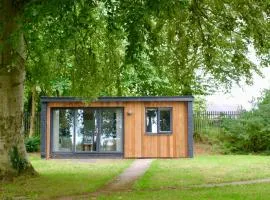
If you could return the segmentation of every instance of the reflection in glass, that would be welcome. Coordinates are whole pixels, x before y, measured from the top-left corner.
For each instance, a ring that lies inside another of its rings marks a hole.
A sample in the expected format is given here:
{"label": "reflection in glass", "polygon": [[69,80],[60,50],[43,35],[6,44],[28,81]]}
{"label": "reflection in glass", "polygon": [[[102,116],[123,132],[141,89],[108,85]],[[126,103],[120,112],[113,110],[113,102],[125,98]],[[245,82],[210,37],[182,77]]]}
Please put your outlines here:
{"label": "reflection in glass", "polygon": [[160,110],[160,131],[162,131],[166,132],[171,131],[171,110]]}
{"label": "reflection in glass", "polygon": [[123,114],[122,109],[115,109],[107,108],[109,109],[91,108],[83,108],[79,109],[53,109],[53,121],[52,125],[53,133],[53,151],[56,152],[122,152],[122,136],[123,132],[122,128],[123,122]]}
{"label": "reflection in glass", "polygon": [[76,126],[75,130],[76,134],[76,151],[96,151],[97,130],[98,127],[97,122],[97,111],[90,109],[79,109],[75,111],[75,122]]}
{"label": "reflection in glass", "polygon": [[73,142],[74,120],[74,118],[72,110],[68,109],[58,109],[53,111],[53,151],[72,152]]}
{"label": "reflection in glass", "polygon": [[146,112],[146,131],[149,133],[157,133],[157,109],[147,109]]}
{"label": "reflection in glass", "polygon": [[118,152],[122,151],[122,119],[122,113],[121,109],[108,109],[106,110],[101,110],[101,122],[100,143],[100,151],[114,151]]}

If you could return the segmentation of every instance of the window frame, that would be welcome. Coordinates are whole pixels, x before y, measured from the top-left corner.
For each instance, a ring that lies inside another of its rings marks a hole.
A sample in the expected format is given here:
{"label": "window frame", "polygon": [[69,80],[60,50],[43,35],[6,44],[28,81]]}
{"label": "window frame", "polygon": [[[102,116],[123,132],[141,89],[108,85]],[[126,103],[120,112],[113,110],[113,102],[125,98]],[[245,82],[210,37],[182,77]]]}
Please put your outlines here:
{"label": "window frame", "polygon": [[[148,135],[168,135],[172,134],[173,130],[172,132],[173,124],[173,111],[172,107],[145,107],[145,116],[144,114],[145,122],[145,133]],[[157,131],[156,133],[150,132],[147,131],[147,110],[149,109],[153,109],[157,110]],[[160,124],[160,111],[165,111],[163,110],[168,111],[170,111],[170,131],[161,131],[160,128],[161,127]]]}
{"label": "window frame", "polygon": [[[53,107],[50,112],[51,117],[50,118],[50,151],[52,155],[63,154],[75,154],[73,155],[80,154],[98,155],[115,154],[123,154],[124,152],[124,141],[125,137],[124,132],[124,107]],[[80,110],[81,109],[89,109],[96,110],[98,113],[98,137],[96,141],[97,143],[96,151],[77,151],[76,148],[76,140],[77,142],[76,133],[76,118],[75,114],[76,110]],[[121,127],[122,127],[121,134],[121,147],[120,151],[100,151],[100,143],[101,121],[100,115],[103,110],[113,110],[116,109],[120,109],[121,111],[122,122]],[[73,120],[72,120],[74,125],[72,134],[73,136],[72,142],[73,142],[72,146],[72,150],[67,152],[68,151],[58,151],[54,150],[54,133],[53,128],[54,124],[53,120],[54,114],[52,113],[56,110],[62,110],[60,109],[67,110],[71,110],[72,112]]]}

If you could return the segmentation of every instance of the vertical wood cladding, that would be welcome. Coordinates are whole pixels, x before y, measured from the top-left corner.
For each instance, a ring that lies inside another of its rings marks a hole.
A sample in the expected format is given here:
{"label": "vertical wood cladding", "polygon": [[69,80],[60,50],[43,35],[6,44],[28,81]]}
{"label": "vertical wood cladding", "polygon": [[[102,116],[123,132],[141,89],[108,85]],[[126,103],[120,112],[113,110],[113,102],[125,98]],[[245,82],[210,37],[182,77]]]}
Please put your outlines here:
{"label": "vertical wood cladding", "polygon": [[[187,103],[183,102],[129,102],[127,107],[132,114],[128,115],[126,110],[125,113],[125,152],[124,156],[127,158],[136,158],[140,157],[144,158],[151,157],[187,157]],[[145,133],[145,107],[172,107],[172,121],[173,125],[171,134],[159,134],[151,135]]]}
{"label": "vertical wood cladding", "polygon": [[[187,110],[187,102],[153,102],[133,101],[131,102],[96,102],[90,103],[68,102],[52,102],[48,103],[47,116],[47,124],[46,133],[47,137],[46,148],[46,157],[49,158],[50,146],[50,117],[51,108],[56,107],[60,108],[67,107],[73,107],[77,108],[82,107],[124,107],[124,158],[142,158],[155,157],[168,158],[187,157],[188,155],[187,145],[188,123],[187,119],[188,115]],[[145,107],[172,107],[172,133],[164,135],[160,134],[150,135],[145,133]]]}

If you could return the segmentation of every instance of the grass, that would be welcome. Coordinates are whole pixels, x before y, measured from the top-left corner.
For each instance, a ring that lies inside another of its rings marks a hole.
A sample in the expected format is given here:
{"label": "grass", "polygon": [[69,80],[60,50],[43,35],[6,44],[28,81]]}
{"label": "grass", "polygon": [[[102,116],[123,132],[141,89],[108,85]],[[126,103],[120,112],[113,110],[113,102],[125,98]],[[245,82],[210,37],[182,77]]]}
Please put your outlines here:
{"label": "grass", "polygon": [[156,189],[170,187],[186,187],[194,185],[238,181],[256,179],[268,177],[270,178],[270,157],[266,156],[242,155],[216,155],[214,156],[199,156],[192,159],[157,160],[152,163],[151,167],[141,179],[137,181],[134,187],[136,189]]}
{"label": "grass", "polygon": [[113,160],[102,160],[86,162],[74,160],[43,160],[36,156],[32,155],[30,158],[31,162],[40,175],[29,179],[24,177],[15,178],[12,183],[0,183],[0,199],[28,198],[29,199],[50,199],[62,196],[67,196],[92,192],[106,183],[127,168],[132,161],[130,160],[121,160],[117,159]]}
{"label": "grass", "polygon": [[270,183],[263,183],[250,185],[234,186],[229,186],[217,188],[192,188],[192,186],[204,184],[229,182],[245,180],[250,180],[264,178],[270,178],[270,157],[266,156],[244,155],[209,155],[207,156],[198,156],[193,159],[159,159],[154,161],[149,169],[143,177],[136,181],[132,192],[124,193],[117,193],[110,196],[101,196],[100,199],[181,199],[218,199],[269,199],[270,193]]}
{"label": "grass", "polygon": [[121,193],[117,193],[113,195],[109,196],[102,196],[98,199],[103,200],[116,200],[122,199],[135,200],[139,199],[142,200],[146,199],[161,200],[167,199],[174,200],[192,200],[196,199],[201,200],[268,200],[270,195],[270,183],[265,184],[259,184],[236,186],[228,186],[220,188],[203,188],[180,190],[171,190],[147,191],[137,191]]}
{"label": "grass", "polygon": [[[270,183],[261,183],[249,185],[228,186],[211,188],[194,188],[195,185],[214,183],[218,183],[265,178],[270,178],[270,157],[266,156],[244,155],[207,155],[202,156],[197,156],[193,159],[158,159],[154,161],[145,175],[138,179],[135,183],[131,192],[123,192],[100,196],[99,199],[162,199],[180,199],[191,200],[195,199],[206,200],[226,200],[230,199],[239,200],[269,199],[270,193]],[[14,182],[6,184],[0,184],[0,199],[12,199],[22,197],[26,197],[30,199],[51,199],[62,196],[69,196],[78,194],[89,193],[96,190],[122,171],[133,161],[129,160],[100,160],[96,162],[83,162],[75,160],[48,160],[50,161],[42,160],[36,156],[31,156],[31,161],[35,168],[41,175],[34,178],[26,179],[22,177],[15,179]]]}

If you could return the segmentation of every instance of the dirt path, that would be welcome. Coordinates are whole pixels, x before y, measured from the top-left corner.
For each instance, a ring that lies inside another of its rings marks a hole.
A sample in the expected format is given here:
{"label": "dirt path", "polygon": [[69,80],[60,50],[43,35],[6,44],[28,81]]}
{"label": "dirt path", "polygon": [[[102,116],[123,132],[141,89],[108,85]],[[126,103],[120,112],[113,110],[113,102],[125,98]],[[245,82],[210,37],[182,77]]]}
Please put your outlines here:
{"label": "dirt path", "polygon": [[264,183],[268,183],[270,182],[270,178],[265,178],[265,179],[249,180],[245,181],[241,181],[229,182],[225,183],[209,184],[205,184],[194,186],[195,187],[200,188],[204,188],[221,187],[227,186],[240,185],[247,185],[251,184]]}
{"label": "dirt path", "polygon": [[128,168],[121,174],[112,181],[110,182],[106,185],[102,187],[95,192],[87,194],[77,196],[69,197],[65,197],[59,198],[59,200],[63,200],[92,199],[96,199],[99,195],[104,194],[109,194],[114,192],[127,191],[131,191],[132,186],[135,180],[136,180],[145,173],[150,166],[150,165],[153,160],[154,159],[138,159],[133,162],[129,168]]}
{"label": "dirt path", "polygon": [[142,191],[147,191],[151,192],[163,190],[188,190],[196,188],[208,188],[223,187],[227,186],[244,185],[258,184],[263,183],[270,183],[270,178],[266,178],[262,179],[249,180],[243,181],[236,181],[232,182],[220,183],[204,184],[194,185],[181,187],[177,186],[172,186],[159,188],[149,189],[144,190]]}
{"label": "dirt path", "polygon": [[135,180],[136,180],[146,172],[146,171],[149,167],[152,161],[152,159],[138,159],[134,161],[129,168],[128,168],[114,180],[107,185],[104,186],[104,187],[94,193],[100,194],[98,193],[104,193],[120,191],[126,191],[130,190]]}

